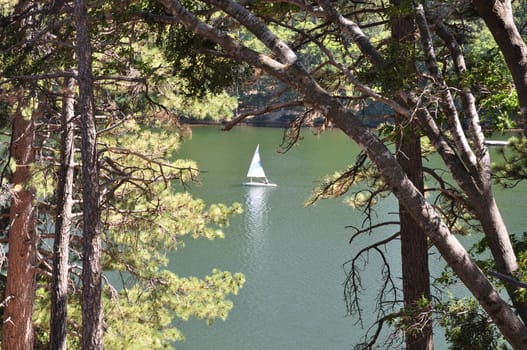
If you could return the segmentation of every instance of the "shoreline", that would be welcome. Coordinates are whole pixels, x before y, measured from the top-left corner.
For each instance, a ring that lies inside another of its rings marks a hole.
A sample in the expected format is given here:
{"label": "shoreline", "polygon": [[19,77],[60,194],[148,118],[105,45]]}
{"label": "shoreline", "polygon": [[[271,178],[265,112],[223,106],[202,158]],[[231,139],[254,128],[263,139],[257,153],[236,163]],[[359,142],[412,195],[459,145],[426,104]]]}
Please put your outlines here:
{"label": "shoreline", "polygon": [[[249,119],[238,122],[234,127],[240,126],[247,127],[259,127],[282,128],[287,128],[293,120],[278,118],[273,118],[273,120],[253,120]],[[230,121],[224,120],[217,121],[211,120],[204,120],[184,118],[178,121],[183,126],[193,127],[194,126],[218,126],[225,130],[224,127],[229,125]],[[483,131],[487,140],[488,134],[493,135],[504,135],[508,133],[522,133],[524,129],[518,128],[514,128],[512,129],[507,129],[502,132],[489,130],[489,129]],[[323,121],[316,121],[311,125],[302,126],[302,128],[315,128],[323,125]],[[381,123],[373,123],[370,125],[366,125],[370,128],[374,129]],[[326,128],[331,129],[339,129],[329,124]]]}

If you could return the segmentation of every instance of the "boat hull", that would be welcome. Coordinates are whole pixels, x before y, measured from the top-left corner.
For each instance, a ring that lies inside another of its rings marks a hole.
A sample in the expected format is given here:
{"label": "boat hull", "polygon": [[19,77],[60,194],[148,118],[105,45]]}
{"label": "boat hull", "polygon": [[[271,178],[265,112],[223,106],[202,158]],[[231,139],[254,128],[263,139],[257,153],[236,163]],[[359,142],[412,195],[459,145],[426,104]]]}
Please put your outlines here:
{"label": "boat hull", "polygon": [[489,140],[487,140],[483,143],[488,146],[505,146],[509,145],[509,141],[490,140]]}
{"label": "boat hull", "polygon": [[242,184],[243,186],[254,187],[275,187],[278,185],[273,183],[254,182],[243,182]]}

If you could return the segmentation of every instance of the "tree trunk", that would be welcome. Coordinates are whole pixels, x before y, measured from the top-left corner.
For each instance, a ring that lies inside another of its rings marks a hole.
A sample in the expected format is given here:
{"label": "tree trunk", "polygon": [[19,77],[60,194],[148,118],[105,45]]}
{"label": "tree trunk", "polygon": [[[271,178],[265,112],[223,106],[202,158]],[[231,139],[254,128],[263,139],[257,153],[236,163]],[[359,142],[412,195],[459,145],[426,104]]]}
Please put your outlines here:
{"label": "tree trunk", "polygon": [[[458,164],[462,162],[462,166],[454,169],[455,165],[449,159],[445,148],[438,144],[438,139],[442,138],[441,133],[431,131],[430,125],[435,123],[432,118],[422,118],[422,111],[417,112],[418,118],[422,119],[421,126],[445,161],[459,185],[465,192],[472,208],[481,224],[498,271],[506,275],[513,276],[518,269],[517,259],[513,250],[508,231],[495,201],[492,189],[490,159],[487,153],[479,154],[483,156],[477,161],[468,147],[468,143],[463,135],[455,107],[446,83],[438,69],[432,42],[432,38],[428,26],[423,7],[419,5],[417,12],[416,21],[420,31],[420,36],[430,74],[432,75],[437,85],[442,88],[445,99],[442,108],[446,113],[450,131],[460,142],[454,142],[455,153],[460,155],[459,160],[455,160]],[[511,299],[523,321],[527,321],[527,304],[519,299],[516,286],[506,285],[507,290]],[[461,70],[462,66],[458,60],[457,68]],[[476,135],[477,142],[484,138]],[[437,124],[431,127],[437,129]],[[469,97],[465,93],[463,97]]]}
{"label": "tree trunk", "polygon": [[87,350],[102,349],[102,319],[101,296],[102,283],[101,254],[101,229],[99,205],[99,176],[97,148],[97,133],[95,120],[93,86],[92,66],[87,5],[87,0],[75,0],[75,17],[77,29],[78,78],[79,90],[79,108],[81,120],[81,144],[83,199],[83,264],[82,279],[83,283],[82,298],[82,349]]}
{"label": "tree trunk", "polygon": [[57,213],[55,225],[55,232],[51,294],[50,349],[55,350],[66,350],[67,346],[66,339],[67,313],[68,271],[69,265],[68,261],[69,255],[69,238],[72,222],[72,214],[73,200],[72,196],[73,188],[74,166],[74,91],[75,79],[66,77],[64,85],[62,120],[61,154],[60,159],[60,170],[57,194]]}
{"label": "tree trunk", "polygon": [[[497,270],[502,273],[508,276],[515,277],[519,267],[514,251],[510,242],[508,230],[496,202],[491,188],[489,188],[486,193],[476,205],[476,209],[479,220],[484,230],[488,245],[494,258]],[[520,288],[516,285],[505,283],[505,287],[518,314],[524,322],[527,322],[527,304],[523,298],[518,294]]]}
{"label": "tree trunk", "polygon": [[[470,291],[493,320],[504,336],[515,349],[527,349],[527,330],[525,326],[517,317],[514,312],[500,296],[483,273],[471,259],[468,253],[442,221],[431,205],[426,201],[424,197],[405,175],[397,161],[391,156],[390,152],[372,132],[363,126],[342,107],[333,102],[314,93],[309,93],[311,102],[318,101],[325,110],[330,120],[361,146],[379,169],[394,194],[419,226],[430,238],[448,264]],[[310,91],[316,91],[311,87]]]}
{"label": "tree trunk", "polygon": [[[406,311],[413,319],[409,321],[416,327],[410,326],[405,336],[407,350],[418,350],[433,349],[432,324],[431,319],[425,310],[417,308],[419,302],[423,297],[431,301],[429,268],[428,264],[428,245],[427,236],[416,222],[403,204],[399,202],[400,230],[403,286],[404,303]],[[424,193],[424,186],[422,162],[420,139],[411,129],[411,127],[407,127],[397,150],[397,158],[402,168],[420,193]],[[404,124],[399,118],[399,126]]]}
{"label": "tree trunk", "polygon": [[523,131],[525,136],[527,136],[527,47],[515,25],[510,0],[496,0],[492,1],[484,0],[473,0],[472,2],[490,30],[504,57],[513,78],[518,96],[519,104],[523,122]]}
{"label": "tree trunk", "polygon": [[[405,334],[406,350],[433,350],[433,334],[431,318],[427,310],[419,309],[418,304],[423,297],[431,301],[430,284],[430,277],[428,263],[428,243],[426,235],[407,210],[403,204],[399,202],[401,253],[403,289],[404,304],[406,313],[410,316],[409,324]],[[405,116],[396,114],[395,121],[402,134],[397,145],[397,158],[402,168],[419,192],[424,193],[424,182],[420,138],[414,127]],[[397,42],[401,50],[401,55],[408,55],[412,53],[404,45],[411,45],[414,36],[415,28],[412,16],[405,16],[392,19],[392,39]],[[392,0],[393,6],[400,6],[400,0]],[[403,100],[398,102],[404,105]]]}
{"label": "tree trunk", "polygon": [[13,114],[12,139],[10,150],[10,156],[17,165],[12,178],[13,191],[10,212],[10,225],[8,241],[9,250],[8,255],[7,283],[5,297],[7,302],[4,312],[2,343],[2,348],[6,350],[25,350],[32,349],[34,335],[32,321],[32,315],[34,304],[36,283],[35,274],[37,228],[36,218],[37,220],[36,209],[33,204],[35,191],[31,184],[31,175],[30,166],[34,161],[35,121],[39,113],[38,109],[33,111],[31,118],[24,117],[23,110],[28,108],[25,97],[20,97],[17,111]]}
{"label": "tree trunk", "polygon": [[[342,105],[338,99],[328,93],[296,62],[281,63],[273,58],[249,49],[217,29],[202,22],[183,7],[178,0],[157,0],[166,7],[172,21],[183,25],[189,30],[220,45],[228,55],[239,61],[261,69],[280,80],[303,97],[305,103],[320,111],[336,126],[357,143],[366,153],[379,170],[391,190],[415,221],[429,237],[448,264],[467,287],[492,319],[503,335],[514,349],[527,349],[527,328],[518,318],[510,307],[501,297],[484,274],[471,259],[467,251],[450,231],[431,204],[427,202],[423,195],[410,181],[388,148],[373,131],[364,126],[352,112]],[[255,19],[248,16],[236,18],[243,26],[247,22],[254,23]],[[288,46],[279,45],[275,50],[290,50]],[[374,92],[368,91],[371,96],[378,97]],[[268,31],[264,35],[274,35]],[[403,111],[400,106],[395,106]]]}

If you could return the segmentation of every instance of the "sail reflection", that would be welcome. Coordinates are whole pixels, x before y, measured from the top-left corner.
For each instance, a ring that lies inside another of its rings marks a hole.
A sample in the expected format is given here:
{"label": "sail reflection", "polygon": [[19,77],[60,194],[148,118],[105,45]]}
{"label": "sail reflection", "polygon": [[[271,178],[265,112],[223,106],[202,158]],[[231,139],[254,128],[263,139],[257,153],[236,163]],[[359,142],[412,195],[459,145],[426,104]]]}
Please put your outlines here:
{"label": "sail reflection", "polygon": [[268,215],[269,209],[268,200],[268,196],[271,189],[263,187],[251,187],[247,189],[245,201],[245,209],[246,213],[245,216],[248,234],[252,236],[265,231],[268,226]]}
{"label": "sail reflection", "polygon": [[269,238],[269,202],[268,204],[269,193],[273,189],[262,187],[248,187],[245,195],[244,216],[244,223],[246,238],[243,242],[243,249],[242,247],[244,266],[244,272],[248,275],[263,275],[262,270],[268,265],[263,263],[268,261],[269,252],[267,246]]}

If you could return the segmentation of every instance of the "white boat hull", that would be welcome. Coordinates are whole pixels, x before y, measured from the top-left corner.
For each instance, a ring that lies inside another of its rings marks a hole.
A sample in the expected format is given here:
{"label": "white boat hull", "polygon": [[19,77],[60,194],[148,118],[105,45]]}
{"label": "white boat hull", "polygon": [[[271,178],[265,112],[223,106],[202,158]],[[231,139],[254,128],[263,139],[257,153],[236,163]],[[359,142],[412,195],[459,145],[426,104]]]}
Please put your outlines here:
{"label": "white boat hull", "polygon": [[243,186],[256,187],[276,187],[277,185],[278,184],[271,183],[253,182],[243,182],[242,184]]}
{"label": "white boat hull", "polygon": [[505,146],[509,145],[509,141],[490,140],[489,140],[487,140],[483,143],[488,146]]}

